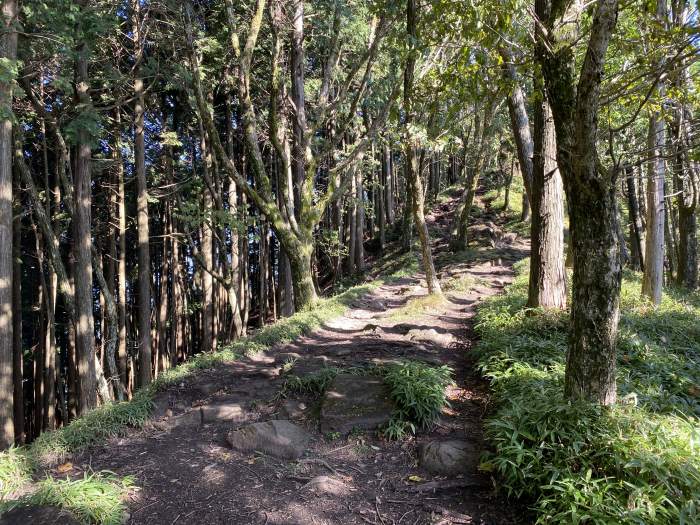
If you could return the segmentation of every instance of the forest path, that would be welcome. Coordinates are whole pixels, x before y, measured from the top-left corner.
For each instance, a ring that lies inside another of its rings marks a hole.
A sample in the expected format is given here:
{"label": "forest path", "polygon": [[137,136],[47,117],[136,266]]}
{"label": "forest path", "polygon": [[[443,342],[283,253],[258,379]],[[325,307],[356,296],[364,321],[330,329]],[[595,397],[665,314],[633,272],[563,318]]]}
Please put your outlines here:
{"label": "forest path", "polygon": [[[420,312],[409,305],[428,293],[420,274],[386,283],[355,303],[348,312],[309,335],[272,349],[267,355],[244,359],[203,371],[158,396],[154,423],[74,459],[76,464],[95,470],[110,470],[120,476],[133,475],[140,489],[130,496],[128,524],[379,524],[418,524],[439,523],[502,524],[522,522],[517,511],[494,495],[491,479],[475,470],[479,452],[482,448],[482,418],[487,409],[488,387],[475,370],[469,351],[474,342],[472,323],[476,305],[482,298],[496,293],[511,279],[513,262],[527,255],[528,247],[523,241],[499,234],[498,218],[488,209],[477,219],[473,234],[480,236],[480,247],[455,257],[446,251],[447,230],[455,205],[454,199],[435,206],[429,220],[436,246],[438,267],[443,283],[450,283],[445,304],[426,303]],[[447,392],[452,407],[445,410],[433,430],[402,441],[390,442],[369,433],[351,433],[348,438],[321,434],[312,397],[280,399],[278,393],[289,374],[303,376],[328,367],[349,367],[409,358],[453,367],[456,385]],[[226,443],[227,432],[248,423],[289,418],[307,429],[312,436],[305,455],[300,460],[282,460],[256,453],[238,453]],[[417,463],[418,448],[431,441],[466,440],[475,450],[473,471],[453,478],[433,477]],[[280,376],[280,367],[292,369]]]}

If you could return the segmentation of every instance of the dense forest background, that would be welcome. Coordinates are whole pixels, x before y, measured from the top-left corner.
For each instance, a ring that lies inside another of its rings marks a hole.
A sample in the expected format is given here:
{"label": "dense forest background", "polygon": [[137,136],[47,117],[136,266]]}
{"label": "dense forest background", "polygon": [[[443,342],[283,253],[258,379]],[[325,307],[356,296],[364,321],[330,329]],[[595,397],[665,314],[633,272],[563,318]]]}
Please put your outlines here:
{"label": "dense forest background", "polygon": [[[615,350],[622,266],[644,271],[643,293],[658,305],[664,283],[693,290],[698,287],[697,218],[700,172],[698,141],[698,10],[688,0],[569,2],[552,0],[492,2],[284,1],[4,1],[0,93],[0,411],[3,445],[28,442],[103,403],[130,398],[137,389],[191,356],[221,348],[260,327],[304,309],[362,277],[369,260],[382,254],[390,241],[410,250],[417,239],[430,292],[440,293],[423,208],[449,185],[464,191],[453,221],[452,250],[466,250],[474,196],[482,180],[522,197],[522,227],[532,235],[528,306],[572,309],[565,390],[568,396],[606,404],[615,402]],[[571,290],[567,290],[565,265],[575,269]]]}

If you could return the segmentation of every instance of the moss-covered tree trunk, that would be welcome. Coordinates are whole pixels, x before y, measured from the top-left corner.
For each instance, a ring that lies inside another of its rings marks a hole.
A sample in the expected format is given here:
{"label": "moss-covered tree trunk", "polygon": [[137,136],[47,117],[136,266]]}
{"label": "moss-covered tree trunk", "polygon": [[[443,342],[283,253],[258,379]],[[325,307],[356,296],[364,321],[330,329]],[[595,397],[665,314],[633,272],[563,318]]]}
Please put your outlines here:
{"label": "moss-covered tree trunk", "polygon": [[584,400],[607,405],[616,401],[615,354],[619,315],[619,300],[621,280],[621,267],[617,231],[616,183],[613,170],[605,170],[598,164],[597,135],[600,89],[607,49],[617,21],[618,0],[601,0],[597,6],[590,29],[585,57],[578,73],[572,45],[578,37],[569,30],[580,13],[571,10],[569,5],[548,0],[535,0],[535,11],[545,28],[537,31],[536,57],[541,66],[554,118],[557,142],[557,159],[566,188],[570,218],[572,251],[574,270],[570,328],[565,378],[565,396],[573,400]]}

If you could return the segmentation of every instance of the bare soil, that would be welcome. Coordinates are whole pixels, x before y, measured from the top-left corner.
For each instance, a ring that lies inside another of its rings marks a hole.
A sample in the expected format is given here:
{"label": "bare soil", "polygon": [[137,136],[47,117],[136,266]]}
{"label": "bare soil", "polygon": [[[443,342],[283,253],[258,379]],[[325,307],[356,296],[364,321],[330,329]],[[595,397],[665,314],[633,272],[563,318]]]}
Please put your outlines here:
{"label": "bare soil", "polygon": [[[469,260],[455,262],[446,252],[446,233],[454,208],[454,201],[439,205],[429,218],[438,256],[439,270],[444,280],[467,274],[476,281],[467,291],[447,293],[449,301],[410,318],[396,314],[409,300],[427,294],[420,274],[383,285],[357,303],[346,314],[300,340],[273,348],[267,355],[233,362],[201,373],[158,396],[156,415],[163,419],[72,459],[76,469],[111,470],[120,476],[133,475],[139,488],[132,493],[128,503],[130,524],[381,524],[513,524],[526,522],[522,510],[496,494],[491,476],[475,470],[453,479],[435,478],[417,465],[417,450],[420,443],[436,439],[467,439],[483,451],[482,421],[489,408],[488,386],[475,370],[471,350],[476,341],[471,323],[480,300],[499,291],[512,277],[512,263],[528,254],[528,245],[521,239],[503,236],[498,230],[498,218],[487,209],[479,219],[480,224],[497,223],[474,243],[482,247]],[[224,440],[227,432],[246,423],[273,419],[283,403],[277,395],[286,377],[279,372],[288,352],[300,355],[290,373],[305,374],[326,366],[348,367],[408,358],[449,365],[455,369],[455,386],[449,390],[450,408],[445,410],[435,428],[400,442],[389,442],[372,433],[351,434],[348,438],[321,434],[314,398],[301,399],[310,407],[301,423],[314,435],[308,451],[301,460],[287,461],[259,454],[243,454],[233,451]],[[239,403],[243,410],[236,421],[175,425],[178,414],[216,402]],[[406,336],[411,329],[430,329],[454,339],[449,346],[411,340]],[[310,481],[320,475],[332,478],[322,489]]]}

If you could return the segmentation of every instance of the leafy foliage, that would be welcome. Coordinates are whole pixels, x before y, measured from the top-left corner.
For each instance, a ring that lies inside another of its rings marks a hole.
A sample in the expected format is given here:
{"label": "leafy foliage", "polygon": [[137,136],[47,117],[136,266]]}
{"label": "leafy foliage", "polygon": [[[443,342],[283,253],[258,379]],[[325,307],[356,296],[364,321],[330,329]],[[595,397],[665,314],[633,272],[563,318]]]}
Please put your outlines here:
{"label": "leafy foliage", "polygon": [[486,434],[494,450],[481,467],[496,472],[507,494],[531,498],[540,523],[659,523],[693,523],[700,519],[696,505],[700,498],[700,457],[697,452],[697,439],[700,429],[697,418],[698,402],[693,386],[700,382],[700,369],[694,365],[700,355],[700,334],[696,321],[699,314],[697,297],[671,292],[656,311],[640,298],[639,276],[627,273],[623,286],[619,346],[618,381],[622,403],[610,408],[587,404],[571,404],[563,399],[563,381],[567,333],[567,316],[565,312],[526,311],[527,267],[521,264],[518,278],[504,296],[490,298],[479,312],[477,329],[482,338],[479,348],[481,370],[491,379],[497,408],[486,424]]}

